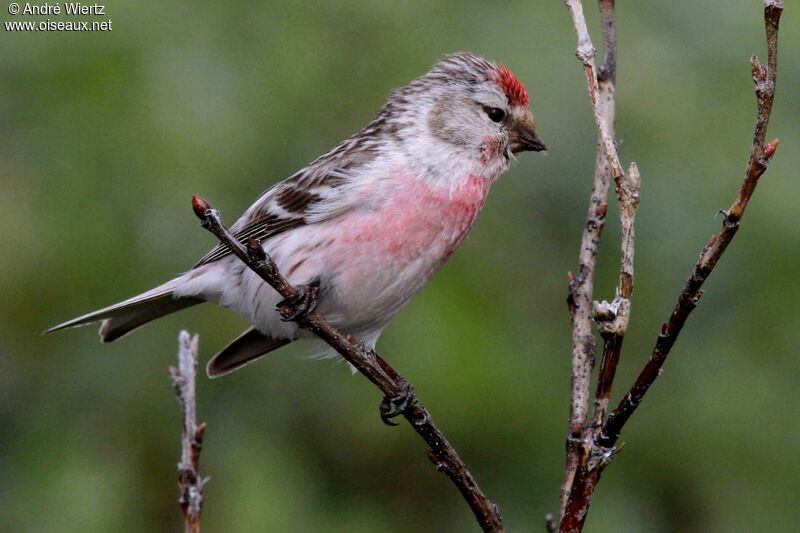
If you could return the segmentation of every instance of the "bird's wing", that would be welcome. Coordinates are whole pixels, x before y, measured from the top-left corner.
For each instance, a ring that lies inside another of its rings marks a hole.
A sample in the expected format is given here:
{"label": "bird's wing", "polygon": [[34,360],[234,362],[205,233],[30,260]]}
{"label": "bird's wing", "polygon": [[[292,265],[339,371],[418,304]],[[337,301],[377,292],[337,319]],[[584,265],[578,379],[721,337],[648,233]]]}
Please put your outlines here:
{"label": "bird's wing", "polygon": [[[269,238],[294,228],[323,221],[350,210],[358,200],[358,190],[364,183],[364,179],[354,178],[356,171],[360,172],[376,158],[376,151],[367,146],[354,144],[354,137],[313,162],[308,166],[265,192],[230,229],[234,237],[241,242],[254,238],[262,242]],[[201,259],[194,268],[213,262],[230,255],[229,249],[220,243]]]}

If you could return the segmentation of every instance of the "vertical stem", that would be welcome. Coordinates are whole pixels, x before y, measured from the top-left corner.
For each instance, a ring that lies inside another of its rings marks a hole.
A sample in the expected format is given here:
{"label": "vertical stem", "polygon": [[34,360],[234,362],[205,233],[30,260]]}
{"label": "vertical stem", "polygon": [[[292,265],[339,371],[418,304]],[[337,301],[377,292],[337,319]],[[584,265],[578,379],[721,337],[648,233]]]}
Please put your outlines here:
{"label": "vertical stem", "polygon": [[566,0],[566,4],[572,14],[578,37],[577,57],[583,63],[593,110],[599,131],[594,181],[581,242],[578,275],[570,278],[568,302],[572,321],[572,344],[571,348],[572,368],[570,411],[567,445],[566,471],[561,493],[561,517],[565,515],[566,508],[582,458],[583,438],[588,416],[590,383],[596,355],[596,347],[591,317],[594,274],[598,249],[607,211],[607,201],[611,180],[622,173],[614,170],[620,165],[613,142],[613,127],[615,111],[616,46],[614,22],[614,0],[600,0],[600,6],[605,38],[604,60],[598,75],[594,63],[595,50],[588,33],[581,3],[576,0]]}
{"label": "vertical stem", "polygon": [[196,404],[195,389],[197,358],[199,339],[197,335],[191,337],[188,332],[182,330],[179,335],[178,368],[169,367],[170,378],[183,413],[183,427],[181,460],[178,466],[178,481],[181,492],[179,501],[185,520],[185,532],[190,533],[200,533],[200,525],[203,503],[203,487],[207,480],[200,477],[199,470],[199,463],[206,423],[196,424]]}

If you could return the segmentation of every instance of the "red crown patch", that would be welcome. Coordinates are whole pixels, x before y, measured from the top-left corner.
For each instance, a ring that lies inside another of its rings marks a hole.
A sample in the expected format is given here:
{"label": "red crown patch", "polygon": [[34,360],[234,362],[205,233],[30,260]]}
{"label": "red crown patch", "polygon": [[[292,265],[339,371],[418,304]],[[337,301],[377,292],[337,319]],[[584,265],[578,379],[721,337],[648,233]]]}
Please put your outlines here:
{"label": "red crown patch", "polygon": [[511,104],[514,106],[527,106],[529,102],[529,98],[526,90],[524,86],[510,71],[505,65],[500,65],[491,74],[491,79],[495,81],[501,88]]}

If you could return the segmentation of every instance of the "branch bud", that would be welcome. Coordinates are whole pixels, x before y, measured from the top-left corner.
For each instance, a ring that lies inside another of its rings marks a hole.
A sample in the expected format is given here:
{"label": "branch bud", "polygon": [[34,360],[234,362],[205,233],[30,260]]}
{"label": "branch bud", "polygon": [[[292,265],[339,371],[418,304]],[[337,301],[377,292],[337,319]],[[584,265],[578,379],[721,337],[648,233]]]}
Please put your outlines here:
{"label": "branch bud", "polygon": [[764,158],[768,160],[772,158],[780,142],[779,139],[776,138],[764,147]]}
{"label": "branch bud", "polygon": [[192,207],[195,214],[201,221],[205,220],[207,211],[211,209],[211,206],[205,199],[198,195],[192,195]]}

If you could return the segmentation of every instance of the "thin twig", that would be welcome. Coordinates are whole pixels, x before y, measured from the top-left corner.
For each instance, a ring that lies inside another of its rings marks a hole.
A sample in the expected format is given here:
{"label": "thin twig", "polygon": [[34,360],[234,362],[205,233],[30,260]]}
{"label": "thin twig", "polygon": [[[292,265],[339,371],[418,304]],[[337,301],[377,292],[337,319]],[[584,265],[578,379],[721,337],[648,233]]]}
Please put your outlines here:
{"label": "thin twig", "polygon": [[711,273],[738,230],[742,216],[760,178],[766,170],[779,144],[777,139],[765,144],[767,129],[775,94],[777,70],[778,38],[779,21],[783,10],[783,2],[779,0],[764,0],[768,59],[766,68],[754,55],[751,59],[753,79],[755,83],[758,108],[754,137],[743,183],[736,199],[729,210],[723,212],[724,217],[722,231],[717,235],[712,235],[684,286],[677,303],[668,321],[664,323],[649,361],[619,405],[611,414],[604,426],[598,443],[605,447],[613,447],[617,440],[624,425],[639,405],[647,391],[656,379],[686,320],[694,309],[703,293],[701,287]]}
{"label": "thin twig", "polygon": [[617,192],[621,224],[621,257],[619,283],[616,296],[611,303],[605,301],[595,304],[595,318],[604,341],[604,347],[598,379],[592,423],[592,427],[596,428],[600,426],[604,419],[621,350],[630,315],[631,299],[634,283],[634,272],[635,216],[639,201],[641,180],[637,165],[632,163]]}
{"label": "thin twig", "polygon": [[199,533],[203,502],[203,487],[209,478],[200,478],[199,462],[204,434],[206,427],[205,423],[197,425],[196,418],[195,381],[199,340],[197,335],[190,337],[189,333],[183,330],[179,334],[178,368],[169,366],[170,377],[183,414],[183,424],[181,460],[178,466],[178,481],[181,492],[179,501],[185,520],[185,532],[190,533]]}
{"label": "thin twig", "polygon": [[344,335],[336,330],[317,312],[298,313],[297,303],[303,299],[303,290],[293,287],[280,273],[277,266],[257,241],[251,240],[246,246],[235,239],[222,223],[218,211],[197,195],[193,199],[193,209],[203,225],[254,272],[276,290],[286,300],[277,307],[283,318],[295,320],[300,327],[316,335],[333,348],[383,392],[384,396],[380,411],[382,419],[388,423],[389,419],[402,415],[431,448],[427,455],[439,471],[447,475],[456,486],[474,513],[479,524],[484,531],[499,532],[504,531],[499,509],[483,493],[462,459],[443,434],[435,425],[429,412],[417,399],[412,386],[373,350],[368,348],[356,338]]}
{"label": "thin twig", "polygon": [[[597,72],[594,59],[596,54],[596,50],[593,45],[589,34],[580,0],[565,0],[565,3],[571,14],[578,38],[576,56],[583,64],[594,115],[600,137],[600,141],[604,148],[611,168],[611,173],[616,181],[623,177],[624,172],[618,156],[611,129],[599,106],[600,97]],[[616,48],[611,46],[612,50],[606,57],[610,62],[606,64],[604,70],[613,83],[616,65]],[[611,21],[608,28],[613,32],[613,21]],[[613,8],[613,2],[606,2],[610,4]]]}
{"label": "thin twig", "polygon": [[[612,135],[614,131],[616,69],[617,59],[617,50],[615,8],[615,0],[599,0],[604,46],[604,60],[598,71],[598,84],[601,96],[599,105]],[[633,230],[635,213],[640,185],[638,170],[631,167],[628,172],[626,186],[627,194],[623,195],[627,201],[623,202],[622,190],[618,185],[616,189],[622,223],[622,231],[621,248],[622,252],[620,284],[617,296],[627,299],[628,305],[623,312],[628,313],[630,308],[629,301],[632,289],[633,271]],[[616,359],[610,349],[614,343],[616,336],[608,337],[604,335],[604,346],[595,401],[595,410],[592,418],[594,426],[598,417],[598,407],[603,413],[611,388],[621,345],[614,346],[617,350]],[[602,164],[608,165],[605,159],[601,160],[600,156],[605,155],[605,151],[598,151],[597,169]],[[624,322],[623,331],[627,324],[627,315],[618,321]],[[629,264],[629,272],[625,277],[626,264]],[[629,284],[623,282],[623,276],[630,280]],[[631,290],[625,291],[621,289],[629,285]],[[622,305],[616,305],[617,311]]]}
{"label": "thin twig", "polygon": [[612,177],[618,182],[622,176],[621,167],[613,139],[613,127],[615,115],[616,45],[613,11],[614,0],[601,0],[600,4],[604,30],[605,44],[603,64],[598,75],[594,62],[595,50],[588,33],[581,3],[574,0],[566,0],[566,4],[571,13],[578,36],[576,55],[583,65],[594,115],[599,135],[594,181],[581,243],[578,275],[569,277],[569,291],[568,302],[572,323],[572,341],[571,352],[572,368],[570,413],[567,446],[566,472],[561,491],[561,517],[565,515],[565,507],[579,466],[588,414],[590,384],[596,353],[592,319],[593,284],[596,258],[607,211],[607,198]]}

